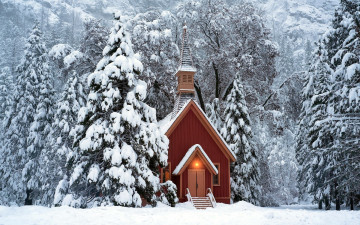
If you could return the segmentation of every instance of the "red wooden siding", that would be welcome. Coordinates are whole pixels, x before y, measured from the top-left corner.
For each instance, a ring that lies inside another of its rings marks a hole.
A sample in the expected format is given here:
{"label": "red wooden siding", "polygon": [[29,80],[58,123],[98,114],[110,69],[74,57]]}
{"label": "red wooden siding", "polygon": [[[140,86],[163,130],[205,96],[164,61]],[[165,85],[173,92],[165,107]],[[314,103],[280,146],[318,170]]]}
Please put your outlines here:
{"label": "red wooden siding", "polygon": [[[230,180],[229,171],[229,160],[220,149],[208,132],[199,120],[191,108],[187,114],[176,128],[171,134],[169,138],[170,142],[169,147],[168,161],[172,163],[172,170],[174,170],[186,153],[190,147],[196,144],[200,144],[213,163],[220,163],[220,186],[213,186],[213,192],[217,201],[229,203],[229,178]],[[180,200],[184,201],[186,190],[188,179],[187,169],[182,175],[182,190],[177,191],[179,195],[181,192]],[[211,181],[212,181],[210,172],[206,169],[205,178],[205,184],[206,188],[211,188]],[[173,181],[180,189],[180,176],[172,176]],[[190,168],[191,164],[187,167]]]}

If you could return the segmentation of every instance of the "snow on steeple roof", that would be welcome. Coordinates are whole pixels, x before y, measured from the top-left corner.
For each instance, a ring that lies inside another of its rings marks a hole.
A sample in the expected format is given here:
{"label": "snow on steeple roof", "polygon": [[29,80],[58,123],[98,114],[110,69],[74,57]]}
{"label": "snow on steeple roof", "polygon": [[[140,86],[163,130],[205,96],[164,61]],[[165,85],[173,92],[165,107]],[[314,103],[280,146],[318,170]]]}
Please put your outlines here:
{"label": "snow on steeple roof", "polygon": [[193,64],[190,47],[189,48],[188,42],[188,38],[186,22],[183,27],[182,44],[181,52],[180,63],[178,70],[179,71],[185,71],[196,72],[196,69],[193,65]]}

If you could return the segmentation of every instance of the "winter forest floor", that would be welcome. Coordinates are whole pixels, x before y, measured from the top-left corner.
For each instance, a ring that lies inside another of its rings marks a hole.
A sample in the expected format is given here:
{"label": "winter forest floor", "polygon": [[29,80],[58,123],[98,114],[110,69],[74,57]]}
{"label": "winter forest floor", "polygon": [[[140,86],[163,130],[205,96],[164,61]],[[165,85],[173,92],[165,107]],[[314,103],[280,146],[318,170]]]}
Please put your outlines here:
{"label": "winter forest floor", "polygon": [[95,225],[104,224],[119,224],[124,225],[129,224],[133,225],[140,224],[155,225],[182,224],[231,224],[254,225],[298,225],[302,224],[319,225],[350,225],[359,224],[360,218],[360,211],[337,211],[333,210],[329,211],[317,210],[316,206],[308,205],[285,206],[274,208],[265,208],[257,207],[245,202],[241,202],[231,205],[218,204],[217,208],[204,210],[195,210],[189,203],[178,204],[176,208],[173,208],[162,205],[155,208],[135,208],[113,207],[102,207],[90,209],[76,209],[68,207],[49,208],[38,206],[10,207],[0,206],[0,225],[28,225],[77,224]]}

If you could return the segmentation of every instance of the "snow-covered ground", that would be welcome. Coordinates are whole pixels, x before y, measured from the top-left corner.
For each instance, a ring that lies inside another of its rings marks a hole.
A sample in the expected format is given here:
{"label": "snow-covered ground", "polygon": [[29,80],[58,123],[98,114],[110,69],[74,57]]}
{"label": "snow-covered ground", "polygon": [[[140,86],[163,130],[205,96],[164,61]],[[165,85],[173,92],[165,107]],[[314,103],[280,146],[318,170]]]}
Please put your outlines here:
{"label": "snow-covered ground", "polygon": [[217,208],[204,210],[195,210],[189,203],[178,204],[176,208],[167,207],[163,205],[155,208],[135,208],[113,207],[102,207],[90,209],[76,209],[68,207],[50,208],[36,206],[14,207],[8,207],[0,206],[0,225],[33,225],[42,224],[46,225],[59,224],[84,224],[89,225],[110,224],[132,225],[141,224],[154,225],[185,224],[227,224],[260,225],[298,225],[303,224],[310,225],[352,225],[360,223],[360,211],[321,211],[316,209],[316,206],[295,206],[272,208],[266,208],[256,207],[248,203],[241,202],[233,205],[218,204]]}

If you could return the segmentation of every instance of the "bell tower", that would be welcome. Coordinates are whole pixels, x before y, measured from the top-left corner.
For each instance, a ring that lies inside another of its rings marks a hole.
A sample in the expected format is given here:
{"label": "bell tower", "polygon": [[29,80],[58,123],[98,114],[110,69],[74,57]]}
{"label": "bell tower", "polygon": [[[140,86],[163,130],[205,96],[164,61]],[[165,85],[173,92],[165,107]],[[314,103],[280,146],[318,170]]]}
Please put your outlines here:
{"label": "bell tower", "polygon": [[175,117],[178,112],[186,102],[190,99],[196,100],[195,98],[194,76],[196,72],[196,69],[193,64],[191,53],[188,43],[188,39],[187,28],[186,23],[183,28],[182,41],[182,45],[180,59],[179,67],[176,73],[177,81],[177,94],[174,108],[172,117]]}

